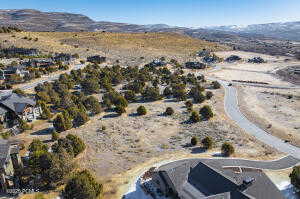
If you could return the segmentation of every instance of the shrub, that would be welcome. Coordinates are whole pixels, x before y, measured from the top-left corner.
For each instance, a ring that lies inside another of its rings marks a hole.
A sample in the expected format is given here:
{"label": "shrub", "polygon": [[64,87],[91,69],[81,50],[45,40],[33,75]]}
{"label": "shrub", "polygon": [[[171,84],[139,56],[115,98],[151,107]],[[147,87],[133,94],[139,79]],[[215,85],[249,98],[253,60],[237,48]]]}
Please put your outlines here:
{"label": "shrub", "polygon": [[59,132],[58,134],[55,130],[51,132],[53,133],[51,134],[52,136],[52,141],[57,141],[59,138]]}
{"label": "shrub", "polygon": [[190,120],[195,123],[200,121],[200,115],[195,111],[193,111],[190,117]]}
{"label": "shrub", "polygon": [[58,114],[54,120],[53,121],[53,125],[57,132],[62,132],[67,130],[66,123],[65,125],[65,120],[62,114]]}
{"label": "shrub", "polygon": [[172,95],[172,91],[170,87],[166,87],[163,92],[163,95],[166,97],[170,97]]}
{"label": "shrub", "polygon": [[98,80],[92,79],[86,79],[81,83],[82,89],[83,87],[84,92],[89,94],[98,93],[100,89],[100,86],[98,82],[96,81]]}
{"label": "shrub", "polygon": [[188,108],[192,108],[193,106],[193,104],[191,100],[189,100],[185,102],[185,106]]}
{"label": "shrub", "polygon": [[187,97],[186,86],[183,84],[174,84],[172,87],[172,92],[174,97],[177,98],[178,101],[183,101],[187,99]]}
{"label": "shrub", "polygon": [[124,96],[127,101],[134,102],[136,100],[136,96],[134,92],[131,90],[125,92]]}
{"label": "shrub", "polygon": [[167,115],[173,115],[174,113],[174,111],[172,107],[167,107],[165,113]]}
{"label": "shrub", "polygon": [[30,144],[28,150],[33,153],[33,152],[42,151],[46,151],[44,152],[48,151],[48,146],[38,139],[34,139]]}
{"label": "shrub", "polygon": [[156,101],[161,99],[162,98],[159,91],[159,88],[153,87],[148,87],[143,91],[142,96],[145,101]]}
{"label": "shrub", "polygon": [[78,112],[75,118],[74,117],[74,122],[73,120],[74,125],[78,127],[84,125],[88,120],[89,122],[89,118],[88,116],[85,112],[79,111]]}
{"label": "shrub", "polygon": [[217,81],[213,81],[212,84],[214,89],[218,89],[222,87],[221,86],[219,82]]}
{"label": "shrub", "polygon": [[137,114],[140,115],[146,115],[147,113],[147,111],[145,107],[143,106],[139,106],[137,109]]}
{"label": "shrub", "polygon": [[206,92],[206,99],[208,99],[208,100],[212,98],[213,97],[213,93],[211,91],[207,91],[209,92]]}
{"label": "shrub", "polygon": [[202,140],[201,142],[203,146],[205,149],[211,149],[213,145],[213,141],[211,137],[206,137],[203,139]]}
{"label": "shrub", "polygon": [[47,103],[41,102],[40,103],[42,111],[41,118],[45,120],[52,118],[51,117],[51,113],[49,107],[45,104]]}
{"label": "shrub", "polygon": [[222,144],[221,149],[221,150],[224,155],[225,156],[229,157],[231,155],[235,152],[235,150],[232,144],[231,144],[227,142],[226,142]]}
{"label": "shrub", "polygon": [[30,130],[33,128],[33,125],[29,125],[26,121],[22,120],[20,120],[19,127],[21,130],[21,131]]}
{"label": "shrub", "polygon": [[196,146],[198,143],[198,138],[194,136],[191,138],[191,144],[192,146]]}
{"label": "shrub", "polygon": [[126,109],[122,106],[116,106],[115,111],[117,113],[120,115],[121,115],[126,112]]}
{"label": "shrub", "polygon": [[121,96],[118,96],[115,100],[114,104],[117,106],[121,106],[125,108],[126,107],[128,106],[128,102],[124,97],[120,95]]}
{"label": "shrub", "polygon": [[197,103],[203,103],[204,102],[206,98],[203,94],[202,92],[195,92],[193,96],[194,102]]}
{"label": "shrub", "polygon": [[291,185],[292,184],[299,189],[300,189],[300,166],[295,166],[293,169],[292,173],[289,175],[291,181]]}
{"label": "shrub", "polygon": [[74,135],[70,134],[69,133],[66,137],[66,139],[70,140],[72,144],[74,155],[75,157],[79,154],[85,150],[86,146],[84,142],[78,137]]}
{"label": "shrub", "polygon": [[11,92],[18,94],[19,95],[26,96],[27,94],[22,90],[18,88],[14,90]]}
{"label": "shrub", "polygon": [[211,107],[207,105],[206,105],[202,107],[199,112],[201,114],[202,118],[209,119],[213,117],[213,113]]}
{"label": "shrub", "polygon": [[73,198],[80,199],[95,199],[99,197],[103,190],[103,186],[97,182],[93,176],[91,175],[89,171],[85,170],[75,174],[67,183],[65,187],[63,195],[65,199],[75,199]]}
{"label": "shrub", "polygon": [[93,96],[89,96],[88,98],[84,100],[84,106],[85,106],[87,110],[91,111],[93,114],[97,114],[103,111],[102,110],[102,109],[100,104],[97,99]]}

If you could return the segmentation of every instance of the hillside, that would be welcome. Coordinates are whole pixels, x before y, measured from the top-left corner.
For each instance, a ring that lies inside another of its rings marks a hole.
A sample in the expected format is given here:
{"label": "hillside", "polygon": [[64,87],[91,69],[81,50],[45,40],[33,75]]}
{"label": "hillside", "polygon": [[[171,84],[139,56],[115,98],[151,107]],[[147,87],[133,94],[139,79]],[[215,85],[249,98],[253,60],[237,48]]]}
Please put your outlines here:
{"label": "hillside", "polygon": [[1,34],[0,40],[3,47],[13,46],[39,49],[47,53],[54,52],[78,53],[80,56],[84,57],[96,54],[101,54],[111,58],[124,60],[124,58],[128,58],[129,63],[132,56],[137,58],[144,57],[155,58],[163,56],[176,58],[177,57],[188,57],[203,48],[210,49],[214,51],[225,50],[230,48],[214,43],[205,41],[174,33],[118,33],[86,32],[73,33],[71,32],[20,32],[22,33]]}
{"label": "hillside", "polygon": [[248,34],[258,34],[270,37],[281,39],[287,39],[291,40],[300,41],[300,21],[296,21],[298,22],[275,23],[261,24],[255,24],[242,27],[233,25],[234,26],[227,26],[211,27],[207,29],[210,29],[222,31],[226,31],[229,33],[238,33],[243,34],[241,33]]}
{"label": "hillside", "polygon": [[280,23],[253,25],[245,27],[232,26],[212,27],[200,28],[196,29],[183,27],[174,27],[163,24],[140,25],[123,23],[101,21],[97,22],[84,15],[59,12],[43,12],[36,10],[0,10],[0,26],[15,26],[27,31],[34,32],[104,32],[127,33],[143,33],[147,32],[176,33],[212,42],[216,42],[233,47],[237,49],[246,51],[270,54],[271,55],[285,55],[289,56],[295,54],[300,51],[300,47],[299,43],[292,42],[288,42],[285,40],[299,40],[300,31],[299,26],[299,22]]}

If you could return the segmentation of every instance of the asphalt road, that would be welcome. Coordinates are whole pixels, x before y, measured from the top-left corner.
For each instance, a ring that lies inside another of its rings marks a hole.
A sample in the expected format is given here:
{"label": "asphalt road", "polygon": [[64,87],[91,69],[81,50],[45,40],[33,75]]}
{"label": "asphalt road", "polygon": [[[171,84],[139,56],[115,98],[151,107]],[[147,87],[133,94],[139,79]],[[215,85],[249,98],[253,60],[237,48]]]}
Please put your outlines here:
{"label": "asphalt road", "polygon": [[295,158],[300,159],[300,148],[299,148],[288,143],[286,143],[282,140],[274,136],[263,130],[248,120],[239,109],[238,103],[237,92],[236,88],[232,86],[228,86],[228,83],[224,81],[219,80],[220,84],[221,83],[225,89],[225,99],[224,104],[225,110],[228,116],[237,123],[239,127],[243,129],[248,133],[254,136],[259,140],[264,143],[282,152],[290,155],[294,157]]}
{"label": "asphalt road", "polygon": [[[225,99],[224,104],[225,110],[228,116],[237,123],[239,127],[243,129],[248,133],[254,136],[259,140],[264,143],[282,152],[290,155],[295,158],[300,159],[300,148],[294,146],[284,142],[284,141],[276,137],[271,135],[267,132],[258,127],[247,119],[241,112],[239,109],[238,104],[237,92],[235,88],[231,86],[228,86],[228,82],[208,77],[208,79],[212,80],[216,80],[220,82],[225,89]],[[20,89],[27,90],[33,88],[39,84],[48,81],[52,81],[59,78],[60,74],[55,75],[50,75],[49,78],[45,79],[22,86]],[[74,66],[73,70],[77,70],[86,66],[83,64],[79,64]],[[10,89],[5,91],[1,91],[0,96],[4,96],[12,92]],[[216,71],[221,69],[218,65],[214,70]],[[69,73],[71,72],[66,72]]]}

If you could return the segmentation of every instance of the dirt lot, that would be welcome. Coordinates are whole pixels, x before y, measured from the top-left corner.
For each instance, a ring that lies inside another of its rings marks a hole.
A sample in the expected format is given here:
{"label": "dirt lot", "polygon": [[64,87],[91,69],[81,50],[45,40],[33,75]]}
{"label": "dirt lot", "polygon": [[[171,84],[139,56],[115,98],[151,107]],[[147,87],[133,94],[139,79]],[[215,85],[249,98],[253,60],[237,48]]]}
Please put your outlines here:
{"label": "dirt lot", "polygon": [[[265,145],[258,142],[252,137],[242,131],[234,124],[230,121],[224,113],[223,104],[224,91],[222,89],[212,90],[215,94],[212,99],[200,105],[194,105],[194,109],[197,110],[205,104],[211,105],[214,109],[215,117],[210,121],[205,121],[194,124],[188,123],[189,115],[183,102],[178,102],[168,99],[150,103],[131,103],[127,109],[127,113],[121,116],[117,116],[114,112],[109,112],[100,114],[94,117],[85,125],[62,133],[61,136],[71,133],[75,134],[83,138],[87,146],[87,150],[79,157],[78,162],[81,168],[88,168],[94,172],[105,185],[105,198],[116,198],[115,194],[119,194],[123,185],[125,186],[129,178],[134,177],[134,173],[136,169],[141,168],[146,164],[150,165],[153,160],[162,160],[166,158],[175,157],[195,157],[206,153],[199,147],[189,147],[191,136],[198,136],[200,139],[210,135],[216,142],[213,151],[220,152],[220,146],[225,140],[233,143],[236,149],[236,157],[257,158],[261,157],[265,158],[281,155]],[[36,125],[35,129],[19,136],[20,139],[24,139],[29,143],[31,139],[36,138],[42,139],[51,144],[51,136],[44,131],[39,129],[46,129],[52,124],[44,122]],[[136,110],[139,105],[144,105],[148,112],[146,116],[136,116]],[[165,116],[163,113],[167,107],[172,107],[175,111],[174,116]]]}
{"label": "dirt lot", "polygon": [[[239,55],[242,59],[241,61],[233,63],[225,63],[219,64],[222,68],[222,70],[212,73],[217,77],[221,79],[228,80],[233,80],[252,81],[263,82],[275,85],[288,86],[292,85],[288,82],[281,80],[276,73],[276,71],[287,67],[288,66],[292,66],[299,65],[300,62],[295,60],[285,61],[286,57],[277,57],[261,54],[245,52],[237,51],[226,51],[222,52],[216,52],[217,55],[223,58],[229,57],[231,55]],[[261,57],[268,62],[267,63],[257,64],[248,63],[247,60],[254,57]]]}
{"label": "dirt lot", "polygon": [[[251,120],[267,131],[285,140],[289,140],[295,145],[300,146],[300,130],[299,126],[300,122],[300,98],[299,100],[300,93],[300,89],[279,89],[263,88],[243,85],[245,86],[238,86],[239,96],[239,103],[243,113]],[[267,83],[271,85],[288,86],[292,86],[294,85],[280,78],[275,72],[288,66],[295,66],[299,65],[299,61],[292,60],[287,62],[284,61],[286,57],[276,57],[253,53],[240,52],[224,52],[216,53],[220,56],[227,57],[233,54],[237,55],[243,58],[243,61],[236,63],[227,63],[221,64],[223,70],[211,73],[219,78],[227,80],[232,80],[255,81]],[[259,56],[265,59],[268,63],[258,64],[254,64],[246,63],[245,60],[255,56]]]}
{"label": "dirt lot", "polygon": [[299,147],[300,145],[300,90],[289,90],[277,89],[265,88],[243,87],[239,87],[240,99],[240,106],[248,118],[258,124],[264,129],[269,132],[285,140],[288,140]]}

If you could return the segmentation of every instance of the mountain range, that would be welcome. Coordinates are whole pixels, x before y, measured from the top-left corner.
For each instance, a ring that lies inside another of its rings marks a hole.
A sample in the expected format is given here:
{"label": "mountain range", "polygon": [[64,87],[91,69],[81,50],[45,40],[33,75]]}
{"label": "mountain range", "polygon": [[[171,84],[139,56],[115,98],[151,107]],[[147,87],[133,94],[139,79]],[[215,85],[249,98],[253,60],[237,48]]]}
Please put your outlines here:
{"label": "mountain range", "polygon": [[223,26],[199,28],[176,27],[163,24],[139,25],[134,24],[99,21],[95,21],[84,15],[78,14],[59,12],[43,12],[31,9],[14,9],[12,10],[0,10],[0,26],[17,26],[27,31],[49,31],[66,32],[89,31],[125,32],[176,32],[210,40],[215,40],[221,37],[225,38],[250,37],[269,37],[279,39],[300,41],[300,22],[276,23],[263,24],[244,26],[246,27],[232,26]]}

